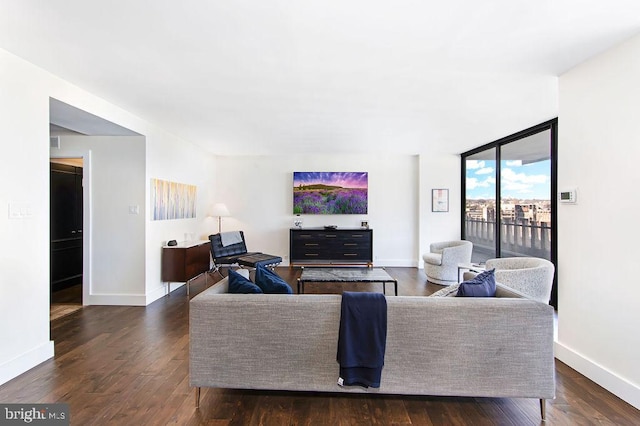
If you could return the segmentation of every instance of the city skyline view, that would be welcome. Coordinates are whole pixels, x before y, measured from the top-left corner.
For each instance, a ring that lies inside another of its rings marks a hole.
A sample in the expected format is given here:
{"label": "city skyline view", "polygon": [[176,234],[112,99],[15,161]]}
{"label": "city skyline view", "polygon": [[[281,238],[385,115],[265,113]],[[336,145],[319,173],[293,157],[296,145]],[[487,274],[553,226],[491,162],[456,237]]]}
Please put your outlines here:
{"label": "city skyline view", "polygon": [[[506,160],[501,163],[501,197],[522,200],[550,200],[551,179],[550,172],[550,159],[522,165],[521,160]],[[466,160],[466,200],[494,199],[496,187],[496,169],[494,160]]]}

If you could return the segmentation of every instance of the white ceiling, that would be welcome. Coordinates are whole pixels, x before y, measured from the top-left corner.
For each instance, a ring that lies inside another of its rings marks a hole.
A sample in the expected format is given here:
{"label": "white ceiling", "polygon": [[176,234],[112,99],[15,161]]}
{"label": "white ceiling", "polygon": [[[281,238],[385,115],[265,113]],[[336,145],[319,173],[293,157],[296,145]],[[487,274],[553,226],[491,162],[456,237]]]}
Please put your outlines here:
{"label": "white ceiling", "polygon": [[420,153],[434,149],[458,153],[557,116],[557,76],[581,62],[640,32],[640,0],[449,0],[445,1],[381,0],[184,0],[177,2],[150,0],[87,1],[83,0],[0,0],[0,47],[7,50],[147,120],[219,154],[309,153],[320,152],[383,152]]}

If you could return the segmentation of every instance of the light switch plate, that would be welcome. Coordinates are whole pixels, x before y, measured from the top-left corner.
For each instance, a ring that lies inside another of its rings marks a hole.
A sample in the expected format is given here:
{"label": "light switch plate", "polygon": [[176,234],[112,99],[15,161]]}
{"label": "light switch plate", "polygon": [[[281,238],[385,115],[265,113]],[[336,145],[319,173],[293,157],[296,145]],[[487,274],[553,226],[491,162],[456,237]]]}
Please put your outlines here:
{"label": "light switch plate", "polygon": [[20,203],[9,203],[9,219],[20,219],[33,217],[34,213],[33,208],[30,204]]}

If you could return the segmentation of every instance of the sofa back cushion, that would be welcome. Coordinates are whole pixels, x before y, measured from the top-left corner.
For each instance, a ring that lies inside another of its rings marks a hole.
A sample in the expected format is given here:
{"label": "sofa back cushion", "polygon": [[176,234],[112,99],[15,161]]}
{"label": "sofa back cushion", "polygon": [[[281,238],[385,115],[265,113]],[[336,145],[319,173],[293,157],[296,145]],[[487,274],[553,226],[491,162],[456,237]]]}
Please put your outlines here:
{"label": "sofa back cushion", "polygon": [[263,293],[280,294],[293,294],[292,289],[287,282],[275,273],[262,265],[257,265],[255,273],[255,283],[261,289]]}
{"label": "sofa back cushion", "polygon": [[234,293],[247,294],[264,293],[258,286],[242,275],[232,270],[229,270],[228,281],[228,293]]}

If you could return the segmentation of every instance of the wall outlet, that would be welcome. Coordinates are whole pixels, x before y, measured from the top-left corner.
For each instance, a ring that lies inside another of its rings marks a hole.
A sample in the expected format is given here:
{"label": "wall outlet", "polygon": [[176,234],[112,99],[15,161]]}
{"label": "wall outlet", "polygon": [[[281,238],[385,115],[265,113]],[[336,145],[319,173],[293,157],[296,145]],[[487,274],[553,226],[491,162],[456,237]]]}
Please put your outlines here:
{"label": "wall outlet", "polygon": [[129,208],[129,214],[131,214],[135,215],[139,214],[139,206],[137,205],[130,205]]}

